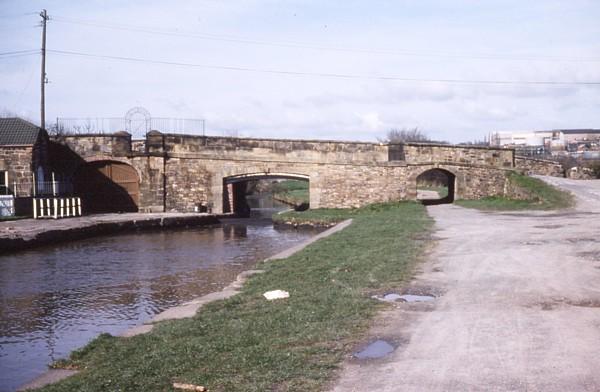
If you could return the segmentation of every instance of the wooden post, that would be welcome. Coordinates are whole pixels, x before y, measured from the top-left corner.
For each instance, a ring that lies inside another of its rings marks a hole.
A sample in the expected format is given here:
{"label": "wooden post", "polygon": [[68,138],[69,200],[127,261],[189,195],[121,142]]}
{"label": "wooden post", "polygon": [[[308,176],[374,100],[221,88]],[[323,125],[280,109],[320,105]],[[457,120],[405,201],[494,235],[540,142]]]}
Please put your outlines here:
{"label": "wooden post", "polygon": [[45,69],[46,57],[46,28],[48,17],[47,12],[44,8],[40,14],[42,18],[42,48],[41,53],[42,57],[41,62],[41,85],[40,120],[41,128],[45,130],[45,95],[46,73]]}

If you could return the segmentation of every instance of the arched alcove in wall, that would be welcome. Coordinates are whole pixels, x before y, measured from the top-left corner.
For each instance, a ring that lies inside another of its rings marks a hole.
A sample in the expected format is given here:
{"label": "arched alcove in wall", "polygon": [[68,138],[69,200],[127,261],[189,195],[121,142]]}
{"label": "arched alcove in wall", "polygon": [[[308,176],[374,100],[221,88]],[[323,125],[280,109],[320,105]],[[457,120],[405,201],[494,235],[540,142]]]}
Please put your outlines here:
{"label": "arched alcove in wall", "polygon": [[455,190],[456,176],[451,172],[447,170],[438,168],[433,168],[420,173],[416,178],[416,182],[417,200],[420,200],[424,204],[428,205],[450,203],[454,202],[455,194]]}
{"label": "arched alcove in wall", "polygon": [[139,180],[137,172],[131,165],[123,162],[111,160],[95,160],[97,161],[87,162],[79,167],[74,176],[74,185],[75,191],[82,199],[82,204],[86,213],[131,212],[137,212],[139,199]]}
{"label": "arched alcove in wall", "polygon": [[[223,178],[223,213],[234,213],[239,216],[249,216],[252,208],[249,202],[248,197],[251,187],[261,180],[269,180],[274,183],[279,181],[292,180],[307,184],[303,186],[305,192],[308,192],[309,177],[306,175],[290,173],[249,173],[230,176]],[[307,202],[295,204],[289,202],[290,208],[303,209],[307,209],[309,206]]]}

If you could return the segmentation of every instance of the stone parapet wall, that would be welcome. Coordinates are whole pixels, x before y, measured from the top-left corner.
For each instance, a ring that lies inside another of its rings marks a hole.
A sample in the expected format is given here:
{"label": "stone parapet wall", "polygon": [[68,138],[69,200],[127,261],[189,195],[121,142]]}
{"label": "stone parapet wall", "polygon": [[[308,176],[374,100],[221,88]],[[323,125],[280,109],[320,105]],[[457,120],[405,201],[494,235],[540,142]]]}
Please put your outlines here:
{"label": "stone parapet wall", "polygon": [[514,150],[508,149],[466,146],[420,143],[406,143],[404,146],[404,158],[406,162],[410,164],[439,162],[442,163],[452,163],[488,166],[502,168],[510,168],[514,167]]}
{"label": "stone parapet wall", "polygon": [[75,135],[57,136],[52,138],[53,141],[68,146],[74,152],[83,158],[94,156],[100,156],[125,157],[131,154],[132,148],[131,135],[125,132],[119,132],[121,133],[109,134]]}
{"label": "stone parapet wall", "polygon": [[210,158],[219,157],[223,159],[255,160],[268,161],[286,161],[319,163],[364,163],[383,162],[388,160],[388,151],[386,145],[374,143],[321,141],[292,140],[213,137],[152,133],[148,139],[149,152],[165,152],[172,156]]}
{"label": "stone parapet wall", "polygon": [[565,177],[565,173],[564,169],[561,164],[555,161],[538,159],[529,158],[520,156],[515,157],[516,168],[521,170],[528,174],[533,174],[550,176],[561,177]]}

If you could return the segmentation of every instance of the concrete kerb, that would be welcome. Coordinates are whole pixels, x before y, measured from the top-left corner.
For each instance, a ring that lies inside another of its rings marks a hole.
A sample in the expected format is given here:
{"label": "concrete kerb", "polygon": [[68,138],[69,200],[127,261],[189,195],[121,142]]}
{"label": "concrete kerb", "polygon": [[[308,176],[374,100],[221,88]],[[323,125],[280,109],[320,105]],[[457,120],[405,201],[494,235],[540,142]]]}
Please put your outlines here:
{"label": "concrete kerb", "polygon": [[[210,293],[187,302],[181,305],[170,308],[156,315],[146,323],[130,328],[117,336],[127,338],[151,332],[156,323],[163,321],[170,320],[194,317],[201,307],[211,302],[229,298],[239,293],[244,284],[250,276],[265,272],[264,270],[248,270],[239,274],[234,281],[222,290],[217,292]],[[27,383],[17,389],[17,391],[22,391],[39,388],[51,384],[55,383],[78,373],[78,370],[55,369],[51,369]],[[309,245],[321,239],[329,236],[346,228],[352,223],[352,218],[341,222],[327,230],[297,245],[264,260],[271,261],[287,258],[300,251]]]}
{"label": "concrete kerb", "polygon": [[348,227],[352,222],[352,218],[347,220],[343,221],[332,227],[313,237],[302,243],[288,249],[266,259],[266,261],[269,261],[287,258],[303,249],[307,246],[321,239],[329,236]]}

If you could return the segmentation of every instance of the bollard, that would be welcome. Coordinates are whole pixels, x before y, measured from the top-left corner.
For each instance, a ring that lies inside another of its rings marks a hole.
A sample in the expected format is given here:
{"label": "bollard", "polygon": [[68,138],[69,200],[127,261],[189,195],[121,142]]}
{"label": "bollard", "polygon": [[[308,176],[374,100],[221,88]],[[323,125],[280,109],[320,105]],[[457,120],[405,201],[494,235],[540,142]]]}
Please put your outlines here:
{"label": "bollard", "polygon": [[78,207],[78,215],[81,216],[82,216],[82,207],[81,198],[77,197],[79,198],[76,198]]}
{"label": "bollard", "polygon": [[55,198],[53,200],[53,205],[54,209],[53,211],[54,219],[58,219],[58,200],[59,199]]}
{"label": "bollard", "polygon": [[72,199],[68,198],[66,200],[66,213],[68,217],[71,216],[71,200]]}
{"label": "bollard", "polygon": [[36,198],[33,198],[33,211],[34,219],[37,219],[38,215],[37,212],[37,205]]}

